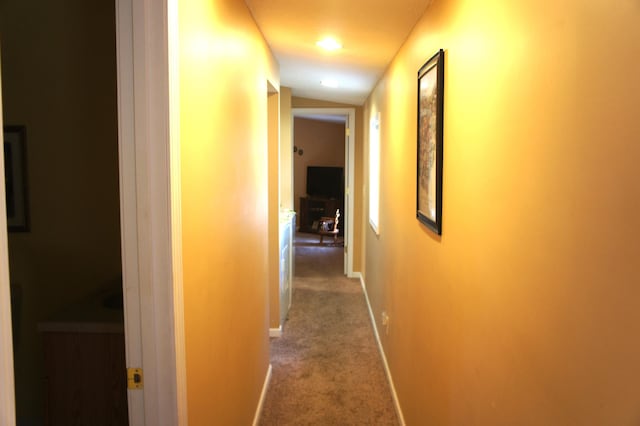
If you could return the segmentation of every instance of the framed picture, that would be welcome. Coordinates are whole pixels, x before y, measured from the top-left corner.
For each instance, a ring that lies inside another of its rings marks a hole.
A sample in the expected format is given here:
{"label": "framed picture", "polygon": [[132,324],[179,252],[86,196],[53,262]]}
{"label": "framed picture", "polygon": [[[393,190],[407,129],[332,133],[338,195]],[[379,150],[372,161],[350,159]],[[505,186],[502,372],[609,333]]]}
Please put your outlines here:
{"label": "framed picture", "polygon": [[29,231],[28,199],[27,194],[26,165],[26,151],[25,147],[26,131],[24,126],[4,126],[4,159],[5,181],[7,223],[9,231],[24,232]]}
{"label": "framed picture", "polygon": [[444,51],[440,50],[423,65],[418,72],[417,129],[417,219],[440,236],[442,232],[442,174],[443,152],[443,117],[444,95]]}

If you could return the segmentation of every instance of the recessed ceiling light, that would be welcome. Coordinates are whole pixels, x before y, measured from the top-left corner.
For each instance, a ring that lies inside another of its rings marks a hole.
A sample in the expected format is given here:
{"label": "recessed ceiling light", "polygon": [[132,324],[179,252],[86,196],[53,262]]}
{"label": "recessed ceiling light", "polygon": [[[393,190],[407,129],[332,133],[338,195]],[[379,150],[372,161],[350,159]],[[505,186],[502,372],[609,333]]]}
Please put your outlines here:
{"label": "recessed ceiling light", "polygon": [[342,44],[334,38],[332,37],[326,37],[316,42],[316,45],[326,50],[331,51],[337,50],[342,48]]}
{"label": "recessed ceiling light", "polygon": [[320,82],[322,86],[328,87],[331,88],[336,88],[338,87],[338,83],[336,80],[330,79],[325,79]]}

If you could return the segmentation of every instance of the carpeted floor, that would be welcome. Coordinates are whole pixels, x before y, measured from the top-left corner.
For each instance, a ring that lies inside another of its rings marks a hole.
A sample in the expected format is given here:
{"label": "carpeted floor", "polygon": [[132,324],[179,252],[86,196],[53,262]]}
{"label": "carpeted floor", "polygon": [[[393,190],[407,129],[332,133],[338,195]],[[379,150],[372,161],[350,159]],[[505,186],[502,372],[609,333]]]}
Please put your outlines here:
{"label": "carpeted floor", "polygon": [[311,425],[398,425],[391,394],[375,339],[362,289],[359,280],[346,278],[343,274],[343,248],[340,243],[319,245],[317,235],[297,234],[295,246],[296,254],[293,301],[282,337],[271,339],[271,359],[273,374],[260,421],[260,426]]}

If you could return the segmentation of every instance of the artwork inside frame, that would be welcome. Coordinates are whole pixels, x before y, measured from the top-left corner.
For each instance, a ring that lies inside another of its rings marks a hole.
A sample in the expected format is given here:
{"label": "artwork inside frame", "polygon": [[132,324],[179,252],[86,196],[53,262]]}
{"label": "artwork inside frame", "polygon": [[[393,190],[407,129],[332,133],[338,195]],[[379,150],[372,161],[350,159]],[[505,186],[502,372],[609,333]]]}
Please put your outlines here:
{"label": "artwork inside frame", "polygon": [[417,127],[417,208],[416,215],[419,221],[439,235],[442,235],[442,174],[443,152],[443,117],[444,95],[444,51],[441,49],[422,66],[418,72]]}
{"label": "artwork inside frame", "polygon": [[27,191],[26,166],[26,130],[24,126],[5,126],[3,135],[5,182],[6,209],[8,230],[15,232],[24,232],[29,231],[29,216]]}

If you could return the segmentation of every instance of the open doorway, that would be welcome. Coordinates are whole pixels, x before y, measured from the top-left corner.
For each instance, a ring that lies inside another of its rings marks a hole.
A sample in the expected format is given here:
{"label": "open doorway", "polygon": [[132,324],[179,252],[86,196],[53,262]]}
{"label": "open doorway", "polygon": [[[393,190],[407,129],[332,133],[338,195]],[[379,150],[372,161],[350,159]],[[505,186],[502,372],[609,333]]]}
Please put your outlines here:
{"label": "open doorway", "polygon": [[124,341],[118,174],[118,142],[115,29],[115,10],[112,0],[83,5],[78,2],[46,5],[14,0],[3,2],[0,22],[2,65],[2,96],[4,124],[21,129],[23,154],[26,225],[9,231],[8,237],[14,364],[16,417],[18,425],[65,424],[88,424],[84,412],[91,413],[91,424],[127,424],[127,408]]}
{"label": "open doorway", "polygon": [[297,227],[299,231],[305,234],[308,242],[313,242],[315,234],[319,243],[318,227],[322,225],[321,218],[335,218],[336,210],[340,210],[338,235],[334,242],[333,237],[322,239],[330,244],[336,244],[343,247],[343,274],[353,277],[353,202],[352,191],[354,179],[354,145],[353,141],[355,122],[355,108],[293,108],[294,176],[294,202],[298,217]]}

